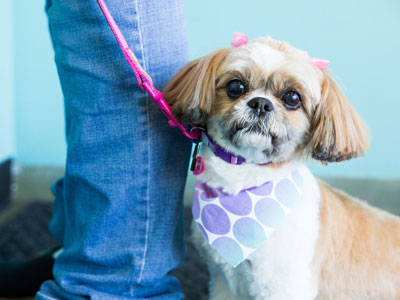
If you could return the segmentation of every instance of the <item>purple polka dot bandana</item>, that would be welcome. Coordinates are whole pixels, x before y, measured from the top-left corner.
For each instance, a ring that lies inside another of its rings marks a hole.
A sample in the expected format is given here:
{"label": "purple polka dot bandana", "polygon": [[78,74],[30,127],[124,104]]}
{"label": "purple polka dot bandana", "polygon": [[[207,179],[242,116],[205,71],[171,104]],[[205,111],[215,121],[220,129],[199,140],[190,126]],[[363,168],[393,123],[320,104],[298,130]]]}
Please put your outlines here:
{"label": "purple polka dot bandana", "polygon": [[291,209],[302,193],[303,179],[297,169],[286,177],[276,181],[267,182],[259,186],[243,190],[235,195],[224,193],[221,188],[213,188],[197,180],[195,188],[192,209],[194,220],[202,233],[212,247],[231,265],[235,267],[260,247],[263,242],[276,230],[290,212]]}

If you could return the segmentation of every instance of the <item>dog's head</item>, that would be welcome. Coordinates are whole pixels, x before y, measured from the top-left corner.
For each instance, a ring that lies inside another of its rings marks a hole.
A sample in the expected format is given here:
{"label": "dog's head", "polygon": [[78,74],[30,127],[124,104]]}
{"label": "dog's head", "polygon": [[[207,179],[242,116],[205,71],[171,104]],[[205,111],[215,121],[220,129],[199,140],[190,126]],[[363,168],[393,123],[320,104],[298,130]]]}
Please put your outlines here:
{"label": "dog's head", "polygon": [[350,103],[329,75],[312,64],[306,52],[291,47],[288,43],[276,41],[270,38],[260,38],[240,47],[222,49],[192,62],[181,69],[164,90],[164,96],[171,106],[174,114],[181,122],[199,124],[207,127],[208,132],[217,142],[228,150],[249,160],[259,163],[286,161],[297,155],[311,154],[313,158],[325,162],[336,162],[360,156],[366,151],[369,146],[365,125]]}

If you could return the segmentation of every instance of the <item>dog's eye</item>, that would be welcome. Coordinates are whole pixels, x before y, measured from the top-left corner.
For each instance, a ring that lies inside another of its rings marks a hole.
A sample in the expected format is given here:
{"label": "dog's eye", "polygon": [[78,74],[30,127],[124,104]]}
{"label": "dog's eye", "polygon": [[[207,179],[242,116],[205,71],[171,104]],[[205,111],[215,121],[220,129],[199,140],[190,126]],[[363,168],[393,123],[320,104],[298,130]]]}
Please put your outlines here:
{"label": "dog's eye", "polygon": [[299,94],[295,91],[287,91],[289,92],[285,92],[281,97],[281,100],[285,107],[289,109],[296,109],[300,107],[301,103],[301,98]]}
{"label": "dog's eye", "polygon": [[245,83],[244,83],[239,79],[232,79],[227,83],[226,92],[227,90],[227,95],[232,99],[236,99],[238,98],[247,92],[247,89]]}

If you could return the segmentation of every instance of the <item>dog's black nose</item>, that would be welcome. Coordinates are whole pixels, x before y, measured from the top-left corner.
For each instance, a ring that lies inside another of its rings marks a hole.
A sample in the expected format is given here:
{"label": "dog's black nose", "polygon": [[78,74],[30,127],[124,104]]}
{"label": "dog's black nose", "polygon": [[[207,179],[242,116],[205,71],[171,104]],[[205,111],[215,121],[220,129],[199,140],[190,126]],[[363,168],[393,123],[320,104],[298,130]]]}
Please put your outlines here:
{"label": "dog's black nose", "polygon": [[265,98],[259,97],[255,98],[254,98],[247,103],[247,105],[251,108],[259,115],[263,115],[274,110],[274,107],[271,101]]}

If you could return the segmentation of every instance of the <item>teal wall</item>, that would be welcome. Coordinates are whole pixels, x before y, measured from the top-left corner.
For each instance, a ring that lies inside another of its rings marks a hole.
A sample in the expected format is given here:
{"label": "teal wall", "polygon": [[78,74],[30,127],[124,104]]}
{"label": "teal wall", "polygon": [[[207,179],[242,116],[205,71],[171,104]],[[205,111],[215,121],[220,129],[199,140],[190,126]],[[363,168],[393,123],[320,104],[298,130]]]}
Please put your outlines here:
{"label": "teal wall", "polygon": [[0,39],[1,43],[0,52],[0,162],[15,155],[14,123],[13,83],[13,67],[12,62],[13,58],[12,35],[12,0],[3,0],[2,5],[2,10],[3,12],[0,18]]}
{"label": "teal wall", "polygon": [[[400,0],[364,1],[348,1],[344,0],[330,1],[244,1],[186,0],[186,7],[191,58],[196,58],[216,48],[229,46],[234,30],[246,33],[252,38],[269,35],[277,39],[286,40],[296,47],[307,50],[311,55],[331,60],[331,70],[339,80],[349,98],[368,124],[371,137],[371,149],[364,158],[327,167],[319,166],[313,163],[313,169],[319,174],[333,176],[400,178],[400,140],[398,116],[400,109],[399,75],[400,65]],[[13,1],[14,49],[14,76],[16,135],[16,159],[23,164],[46,165],[60,165],[64,163],[65,150],[62,105],[62,98],[53,61],[53,55],[47,31],[47,26],[42,1],[20,0]]]}
{"label": "teal wall", "polygon": [[63,165],[65,160],[65,150],[63,104],[61,91],[53,58],[54,56],[47,27],[47,22],[44,10],[44,1],[32,0],[13,0],[14,47],[14,73],[16,145],[16,160],[23,165]]}

